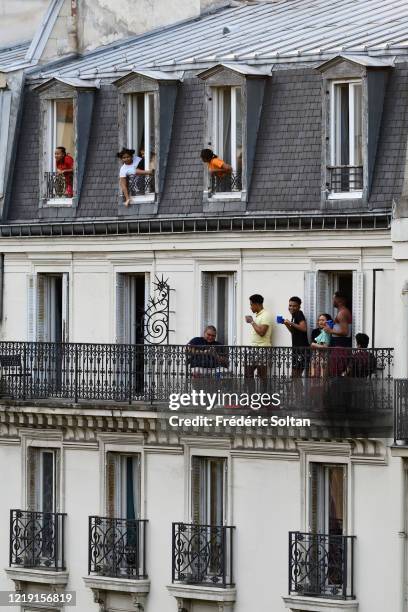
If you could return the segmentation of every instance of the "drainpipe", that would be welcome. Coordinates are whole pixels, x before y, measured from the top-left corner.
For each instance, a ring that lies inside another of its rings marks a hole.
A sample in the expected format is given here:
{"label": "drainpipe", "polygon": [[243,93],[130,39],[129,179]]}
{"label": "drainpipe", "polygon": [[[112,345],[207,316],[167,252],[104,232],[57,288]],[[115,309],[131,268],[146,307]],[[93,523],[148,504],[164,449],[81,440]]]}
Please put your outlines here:
{"label": "drainpipe", "polygon": [[376,273],[379,272],[383,272],[383,269],[373,269],[373,278],[372,301],[372,326],[371,341],[371,345],[374,350],[375,347],[375,319],[376,297]]}

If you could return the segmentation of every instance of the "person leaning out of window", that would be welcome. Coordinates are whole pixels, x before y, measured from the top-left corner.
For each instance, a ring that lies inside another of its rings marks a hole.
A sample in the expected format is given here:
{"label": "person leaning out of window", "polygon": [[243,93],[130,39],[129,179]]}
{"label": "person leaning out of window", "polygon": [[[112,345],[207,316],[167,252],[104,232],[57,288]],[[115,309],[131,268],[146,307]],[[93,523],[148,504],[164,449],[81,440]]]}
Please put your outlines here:
{"label": "person leaning out of window", "polygon": [[222,177],[232,172],[232,166],[228,164],[221,159],[210,149],[202,149],[200,156],[202,161],[207,164],[208,170],[211,176],[216,175]]}
{"label": "person leaning out of window", "polygon": [[142,158],[135,155],[135,150],[131,149],[123,148],[116,156],[123,162],[119,172],[120,182],[120,187],[125,199],[124,205],[129,207],[130,199],[128,185],[128,177],[134,175],[151,175],[153,170],[145,170],[139,167]]}
{"label": "person leaning out of window", "polygon": [[54,154],[56,170],[57,174],[63,176],[65,181],[65,196],[69,198],[73,198],[73,182],[74,160],[72,156],[68,153],[66,151],[65,147],[59,145],[55,150]]}

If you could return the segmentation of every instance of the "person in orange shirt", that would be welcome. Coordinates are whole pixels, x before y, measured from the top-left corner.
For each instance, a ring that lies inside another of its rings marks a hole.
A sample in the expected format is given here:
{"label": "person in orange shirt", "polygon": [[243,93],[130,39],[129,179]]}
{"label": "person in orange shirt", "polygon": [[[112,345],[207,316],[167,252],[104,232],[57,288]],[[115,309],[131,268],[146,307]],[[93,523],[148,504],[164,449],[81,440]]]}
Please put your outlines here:
{"label": "person in orange shirt", "polygon": [[221,159],[217,157],[211,149],[202,149],[200,156],[202,161],[207,164],[210,175],[216,175],[222,177],[232,172],[232,166],[228,164]]}

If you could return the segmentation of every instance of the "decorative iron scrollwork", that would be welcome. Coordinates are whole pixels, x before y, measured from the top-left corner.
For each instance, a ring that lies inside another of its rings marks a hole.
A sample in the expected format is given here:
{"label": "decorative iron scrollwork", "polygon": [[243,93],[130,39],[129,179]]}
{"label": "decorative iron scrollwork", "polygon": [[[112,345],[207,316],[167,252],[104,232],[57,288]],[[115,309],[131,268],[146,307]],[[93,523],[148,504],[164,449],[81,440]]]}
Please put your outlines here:
{"label": "decorative iron scrollwork", "polygon": [[169,287],[168,279],[165,280],[163,274],[162,277],[155,276],[154,287],[155,295],[149,297],[148,304],[144,312],[144,339],[145,343],[154,344],[160,344],[169,343],[169,332],[174,330],[169,329],[170,319],[170,314],[174,313],[170,309],[170,292],[175,291]]}

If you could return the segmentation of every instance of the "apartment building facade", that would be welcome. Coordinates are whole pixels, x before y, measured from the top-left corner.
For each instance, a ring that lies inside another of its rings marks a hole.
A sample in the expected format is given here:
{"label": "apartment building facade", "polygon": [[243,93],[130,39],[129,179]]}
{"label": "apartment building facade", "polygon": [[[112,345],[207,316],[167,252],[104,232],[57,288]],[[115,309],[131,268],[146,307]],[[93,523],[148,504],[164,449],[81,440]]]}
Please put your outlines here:
{"label": "apartment building facade", "polygon": [[[406,113],[407,51],[402,32],[408,13],[403,3],[341,0],[329,8],[323,3],[281,1],[225,7],[209,15],[25,71],[18,131],[12,147],[0,232],[2,286],[0,452],[5,489],[0,508],[1,589],[39,596],[21,607],[26,612],[69,609],[64,596],[75,590],[78,610],[207,612],[211,610],[316,612],[406,610],[406,441],[408,359],[406,355]],[[289,297],[300,295],[310,334],[320,313],[336,314],[332,298],[336,291],[344,293],[352,313],[352,336],[362,331],[370,336],[370,350],[347,347],[334,368],[330,357],[323,377],[313,379],[307,366],[296,381],[290,336],[284,325],[273,324],[272,349],[256,353],[249,346],[249,295],[261,293],[272,316],[286,315]],[[245,392],[247,360],[266,366],[267,380],[254,380],[253,391],[276,391],[283,399],[278,414],[314,417],[312,428],[256,423],[257,411],[237,411],[256,419],[252,424],[187,424],[180,417],[215,415],[201,407],[171,412],[168,397],[199,388]],[[228,356],[224,369],[195,382],[187,342],[212,323]],[[117,152],[124,147],[143,152],[145,173],[128,180],[129,206],[121,193]],[[370,425],[382,421],[381,434],[333,428],[333,411],[361,410]],[[209,147],[232,168],[224,175],[210,175],[199,154]],[[348,366],[354,355],[370,355],[363,376]],[[62,146],[73,161],[62,173],[54,151]],[[55,602],[40,599],[41,592],[56,596]]]}

